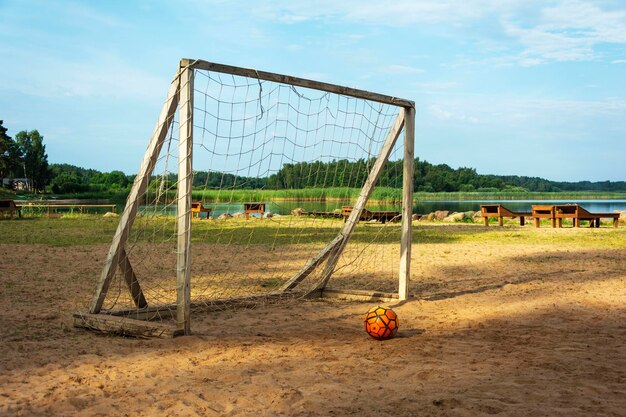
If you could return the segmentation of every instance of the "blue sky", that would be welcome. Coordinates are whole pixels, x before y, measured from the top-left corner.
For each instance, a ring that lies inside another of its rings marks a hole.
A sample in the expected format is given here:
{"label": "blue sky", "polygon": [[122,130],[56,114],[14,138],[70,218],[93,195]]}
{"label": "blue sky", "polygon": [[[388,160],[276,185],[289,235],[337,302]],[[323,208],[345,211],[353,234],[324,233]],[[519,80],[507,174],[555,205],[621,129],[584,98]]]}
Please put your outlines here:
{"label": "blue sky", "polygon": [[294,0],[258,2],[181,0],[177,1],[106,1],[0,0],[0,115],[11,136],[21,130],[38,129],[44,137],[50,162],[64,162],[105,171],[117,169],[130,173],[136,172],[172,77],[181,57],[194,58],[310,78],[406,98],[416,101],[416,155],[430,162],[477,168],[479,173],[538,176],[554,180],[626,180],[626,1],[553,0],[488,0],[362,1]]}

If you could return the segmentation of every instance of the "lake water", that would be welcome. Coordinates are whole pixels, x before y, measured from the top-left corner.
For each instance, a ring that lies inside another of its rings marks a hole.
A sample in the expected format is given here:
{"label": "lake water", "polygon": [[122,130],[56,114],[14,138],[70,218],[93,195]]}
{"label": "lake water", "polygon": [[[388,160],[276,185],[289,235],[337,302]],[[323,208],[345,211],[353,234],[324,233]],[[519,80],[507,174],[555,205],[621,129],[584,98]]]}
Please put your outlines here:
{"label": "lake water", "polygon": [[[514,211],[531,211],[531,206],[535,204],[547,205],[564,204],[578,204],[592,212],[612,212],[616,210],[626,210],[626,199],[620,199],[592,200],[481,200],[417,201],[413,209],[413,213],[424,214],[439,210],[447,210],[451,212],[479,211],[482,204],[501,204]],[[309,201],[285,201],[283,202],[266,202],[266,211],[278,214],[289,214],[295,208],[301,208],[307,211],[324,211],[329,212],[338,209],[345,205],[351,205],[355,202],[343,201],[315,202]],[[243,212],[243,203],[204,203],[205,207],[212,208],[212,215],[216,217],[223,213],[232,213]],[[401,211],[401,207],[394,205],[368,204],[367,208],[373,211]],[[145,212],[154,210],[161,211],[163,207],[151,207],[141,206],[140,211]],[[171,215],[175,215],[175,206],[169,206],[166,211]]]}
{"label": "lake water", "polygon": [[423,201],[419,202],[414,209],[414,212],[423,214],[438,210],[445,210],[461,212],[464,211],[479,211],[481,205],[490,204],[501,204],[514,211],[525,211],[530,212],[533,205],[577,204],[592,212],[612,212],[615,210],[626,210],[626,199],[607,199],[605,200],[591,199],[585,200],[477,200],[455,201]]}

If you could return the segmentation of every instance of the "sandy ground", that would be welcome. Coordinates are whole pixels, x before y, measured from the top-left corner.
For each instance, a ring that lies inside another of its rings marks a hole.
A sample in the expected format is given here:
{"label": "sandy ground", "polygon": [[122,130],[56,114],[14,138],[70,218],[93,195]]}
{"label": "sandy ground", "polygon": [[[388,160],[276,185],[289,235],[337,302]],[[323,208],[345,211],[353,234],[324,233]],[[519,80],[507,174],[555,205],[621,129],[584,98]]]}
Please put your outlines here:
{"label": "sandy ground", "polygon": [[[2,310],[0,356],[0,416],[103,416],[324,415],[469,416],[494,415],[519,416],[626,416],[626,250],[599,247],[586,250],[581,242],[564,245],[517,244],[513,235],[510,244],[477,242],[416,245],[413,253],[416,298],[393,306],[402,321],[398,338],[380,343],[365,335],[361,320],[372,303],[298,302],[241,311],[198,315],[193,323],[194,335],[170,340],[142,340],[102,335],[73,328],[69,315],[79,302],[89,298],[108,246],[52,247],[41,245],[0,245],[0,306]],[[551,233],[595,233],[589,230],[525,230],[519,233],[543,233],[548,241]]]}

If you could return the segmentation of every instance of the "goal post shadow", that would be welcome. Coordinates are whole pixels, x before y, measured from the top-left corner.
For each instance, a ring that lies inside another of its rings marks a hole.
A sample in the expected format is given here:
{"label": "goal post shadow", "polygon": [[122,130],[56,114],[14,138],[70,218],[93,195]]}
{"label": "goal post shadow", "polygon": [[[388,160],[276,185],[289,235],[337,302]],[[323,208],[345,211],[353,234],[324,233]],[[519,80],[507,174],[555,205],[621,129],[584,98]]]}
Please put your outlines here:
{"label": "goal post shadow", "polygon": [[[150,140],[107,255],[106,260],[87,311],[74,313],[75,326],[96,330],[143,337],[168,337],[191,334],[191,214],[193,169],[194,79],[196,70],[204,70],[285,84],[397,106],[399,110],[370,171],[353,208],[339,234],[314,256],[294,275],[275,291],[266,294],[222,300],[230,305],[253,303],[257,300],[287,298],[314,271],[323,266],[321,277],[304,292],[306,298],[323,297],[362,300],[401,301],[407,299],[410,279],[411,245],[411,227],[413,199],[415,109],[413,102],[366,91],[284,75],[212,63],[200,60],[182,59],[170,87],[155,128]],[[402,201],[400,251],[397,293],[352,289],[343,290],[328,287],[338,261],[349,241],[397,141],[404,130]],[[167,305],[151,305],[144,292],[126,251],[126,245],[143,197],[178,109],[179,125],[176,214],[176,303]],[[135,308],[110,312],[102,309],[114,275],[119,271],[124,279]],[[154,322],[154,318],[174,317],[176,324]]]}

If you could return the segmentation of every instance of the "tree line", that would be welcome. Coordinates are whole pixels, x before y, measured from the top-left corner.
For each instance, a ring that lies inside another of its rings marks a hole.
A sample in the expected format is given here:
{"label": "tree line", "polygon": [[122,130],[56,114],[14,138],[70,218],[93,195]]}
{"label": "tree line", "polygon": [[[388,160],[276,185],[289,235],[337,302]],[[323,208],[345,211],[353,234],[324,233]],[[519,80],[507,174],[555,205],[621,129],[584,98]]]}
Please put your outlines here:
{"label": "tree line", "polygon": [[[626,181],[612,181],[592,182],[588,181],[572,182],[557,182],[537,177],[488,175],[478,174],[475,168],[461,167],[456,169],[444,164],[434,164],[415,158],[414,191],[423,192],[548,192],[573,191],[626,192]],[[266,187],[272,189],[306,188],[313,187],[353,187],[364,182],[373,163],[373,159],[368,161],[364,160],[352,161],[345,160],[325,162],[286,164],[276,173],[267,178]],[[400,188],[402,184],[403,160],[387,162],[381,174],[378,185]]]}
{"label": "tree line", "polygon": [[[134,180],[134,175],[127,175],[121,171],[102,172],[66,164],[49,164],[42,135],[36,130],[18,132],[13,139],[7,135],[7,130],[0,119],[0,178],[28,178],[30,191],[51,191],[56,194],[96,193],[109,191],[118,192],[128,191]],[[360,187],[365,181],[374,163],[375,159],[361,159],[354,161],[344,159],[339,160],[291,163],[286,163],[276,172],[266,177],[256,177],[223,172],[194,171],[193,187],[213,189],[296,189],[342,187]],[[445,164],[434,164],[415,158],[414,190],[420,192],[496,192],[500,191],[539,192],[578,191],[626,192],[626,181],[579,182],[556,182],[537,177],[485,175],[478,174],[474,168],[463,167],[453,168]],[[395,188],[402,187],[403,160],[387,161],[378,181],[378,185]],[[176,187],[177,175],[169,172],[165,177],[155,175],[153,183],[169,189]]]}

